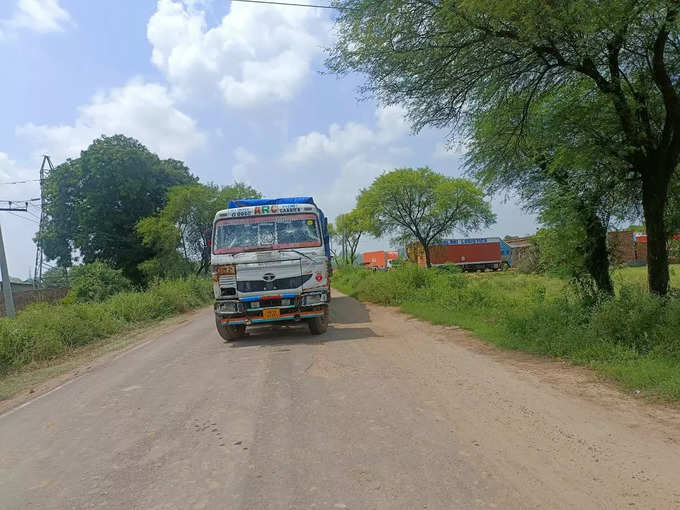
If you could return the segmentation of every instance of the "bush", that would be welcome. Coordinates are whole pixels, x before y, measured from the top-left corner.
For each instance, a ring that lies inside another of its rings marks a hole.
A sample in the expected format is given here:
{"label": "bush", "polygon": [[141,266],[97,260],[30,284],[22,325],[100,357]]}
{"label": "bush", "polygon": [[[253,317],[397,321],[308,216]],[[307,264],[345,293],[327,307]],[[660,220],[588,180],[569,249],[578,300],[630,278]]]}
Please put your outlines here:
{"label": "bush", "polygon": [[74,348],[85,345],[131,328],[146,321],[157,320],[201,306],[213,300],[211,280],[195,277],[178,280],[157,281],[146,292],[120,292],[100,302],[65,302],[57,304],[38,303],[29,306],[12,319],[0,319],[0,374],[33,362],[53,359]]}
{"label": "bush", "polygon": [[123,276],[122,271],[114,269],[102,262],[99,261],[91,263],[73,267],[71,271],[71,289],[68,296],[68,300],[82,302],[101,301],[118,293],[132,290],[132,284],[130,280]]}

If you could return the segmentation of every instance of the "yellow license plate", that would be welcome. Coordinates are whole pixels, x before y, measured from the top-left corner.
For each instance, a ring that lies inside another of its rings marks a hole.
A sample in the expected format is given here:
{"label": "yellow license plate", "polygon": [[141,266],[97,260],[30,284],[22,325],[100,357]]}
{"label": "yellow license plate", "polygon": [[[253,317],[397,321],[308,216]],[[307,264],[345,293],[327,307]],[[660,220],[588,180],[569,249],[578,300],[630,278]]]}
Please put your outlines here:
{"label": "yellow license plate", "polygon": [[280,318],[280,310],[278,309],[267,309],[263,310],[263,318],[266,319],[276,319]]}

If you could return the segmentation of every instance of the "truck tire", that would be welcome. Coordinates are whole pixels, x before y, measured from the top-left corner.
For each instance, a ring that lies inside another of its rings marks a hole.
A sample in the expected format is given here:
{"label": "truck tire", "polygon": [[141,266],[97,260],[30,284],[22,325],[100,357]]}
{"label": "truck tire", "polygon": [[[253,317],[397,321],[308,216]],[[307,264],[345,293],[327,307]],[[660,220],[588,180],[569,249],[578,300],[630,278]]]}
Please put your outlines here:
{"label": "truck tire", "polygon": [[324,315],[321,317],[314,317],[308,320],[309,329],[311,334],[315,335],[319,335],[325,333],[328,327],[329,317],[328,308],[326,307],[324,311]]}
{"label": "truck tire", "polygon": [[236,340],[245,336],[245,325],[239,325],[231,326],[220,323],[220,318],[216,316],[216,327],[218,332],[222,339],[226,341],[231,341]]}

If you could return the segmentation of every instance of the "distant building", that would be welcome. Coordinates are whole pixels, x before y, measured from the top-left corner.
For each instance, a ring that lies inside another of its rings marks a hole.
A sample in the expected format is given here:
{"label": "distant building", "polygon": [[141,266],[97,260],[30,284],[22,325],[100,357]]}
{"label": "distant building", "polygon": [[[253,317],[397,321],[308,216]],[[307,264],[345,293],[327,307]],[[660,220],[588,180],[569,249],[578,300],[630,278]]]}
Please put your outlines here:
{"label": "distant building", "polygon": [[608,232],[608,239],[611,263],[616,265],[633,264],[637,259],[635,244],[635,236],[633,232],[625,230],[627,231],[612,231]]}
{"label": "distant building", "polygon": [[523,259],[529,257],[534,257],[534,252],[535,246],[530,237],[507,237],[503,240],[510,246],[511,252],[512,267],[518,267]]}
{"label": "distant building", "polygon": [[[33,290],[34,288],[33,283],[20,282],[10,281],[12,291],[14,294]],[[0,279],[0,286],[2,285],[2,281]]]}

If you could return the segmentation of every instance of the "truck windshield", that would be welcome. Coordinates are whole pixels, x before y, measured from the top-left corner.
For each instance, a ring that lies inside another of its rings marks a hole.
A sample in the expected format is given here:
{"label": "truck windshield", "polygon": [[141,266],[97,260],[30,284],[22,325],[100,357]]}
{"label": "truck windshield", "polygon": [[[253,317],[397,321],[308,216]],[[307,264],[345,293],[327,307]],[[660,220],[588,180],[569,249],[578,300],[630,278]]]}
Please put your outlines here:
{"label": "truck windshield", "polygon": [[308,213],[303,214],[231,218],[218,220],[215,226],[213,249],[214,254],[227,254],[260,249],[285,249],[321,246],[321,239],[316,215]]}

